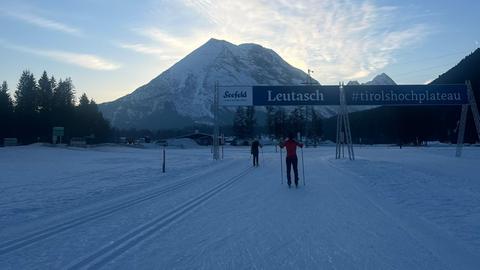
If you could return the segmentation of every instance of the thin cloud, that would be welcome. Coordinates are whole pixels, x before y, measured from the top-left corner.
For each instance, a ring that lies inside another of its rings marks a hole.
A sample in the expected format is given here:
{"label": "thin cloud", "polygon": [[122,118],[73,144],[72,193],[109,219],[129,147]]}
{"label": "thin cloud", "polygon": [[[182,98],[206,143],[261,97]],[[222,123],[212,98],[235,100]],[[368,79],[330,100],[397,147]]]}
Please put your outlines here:
{"label": "thin cloud", "polygon": [[[309,68],[315,70],[315,76],[323,83],[336,83],[341,80],[360,79],[379,72],[395,60],[395,53],[402,49],[414,46],[423,40],[431,31],[428,26],[418,23],[406,23],[407,14],[396,6],[380,6],[371,1],[333,0],[318,1],[314,0],[295,1],[281,0],[274,1],[258,0],[243,1],[215,0],[182,0],[183,6],[206,21],[208,26],[190,25],[191,38],[167,34],[154,27],[137,28],[137,33],[157,42],[164,48],[178,48],[183,51],[187,49],[192,50],[192,44],[198,45],[198,37],[202,37],[204,42],[210,37],[224,39],[237,44],[249,42],[259,43],[276,51],[291,64],[305,70]],[[410,15],[415,19],[415,14]]]}
{"label": "thin cloud", "polygon": [[176,58],[176,57],[171,55],[168,51],[163,48],[158,47],[150,46],[140,43],[129,44],[127,43],[120,43],[116,45],[121,48],[130,50],[135,52],[144,54],[148,55],[152,55],[161,60],[172,60]]}
{"label": "thin cloud", "polygon": [[203,32],[201,35],[177,36],[170,34],[155,27],[145,27],[143,28],[133,28],[132,31],[139,36],[142,36],[155,43],[154,46],[145,45],[144,43],[120,43],[119,47],[140,53],[145,54],[155,55],[158,59],[165,60],[172,63],[178,60],[186,55],[206,41]]}
{"label": "thin cloud", "polygon": [[133,30],[138,34],[142,35],[152,40],[159,42],[159,43],[168,47],[172,47],[181,48],[185,47],[185,44],[180,39],[170,35],[154,27],[149,27],[145,28],[137,28]]}
{"label": "thin cloud", "polygon": [[83,35],[82,31],[79,29],[57,21],[43,17],[37,15],[26,11],[14,11],[0,10],[0,14],[3,14],[7,16],[41,28],[57,31],[72,35],[79,36]]}
{"label": "thin cloud", "polygon": [[103,58],[95,55],[78,53],[62,51],[58,50],[49,50],[35,49],[27,47],[15,45],[4,42],[0,40],[0,45],[6,48],[18,51],[32,54],[40,56],[49,58],[56,61],[70,64],[93,70],[102,70],[106,71],[119,69],[121,65],[110,61]]}
{"label": "thin cloud", "polygon": [[121,48],[128,49],[137,52],[147,54],[151,54],[155,55],[157,54],[161,54],[165,52],[164,49],[159,48],[155,47],[151,47],[140,43],[133,44],[121,43],[117,45]]}

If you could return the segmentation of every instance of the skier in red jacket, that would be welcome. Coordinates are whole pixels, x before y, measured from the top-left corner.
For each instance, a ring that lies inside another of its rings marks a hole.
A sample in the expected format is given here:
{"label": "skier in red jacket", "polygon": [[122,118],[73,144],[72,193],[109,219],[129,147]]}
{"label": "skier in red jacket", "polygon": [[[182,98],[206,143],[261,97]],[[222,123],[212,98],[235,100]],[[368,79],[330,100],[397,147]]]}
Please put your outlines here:
{"label": "skier in red jacket", "polygon": [[289,134],[288,139],[278,145],[282,148],[284,148],[285,146],[287,153],[286,158],[287,178],[287,182],[290,189],[291,183],[291,166],[293,166],[294,175],[295,179],[295,184],[297,188],[298,186],[298,180],[299,182],[298,173],[298,159],[296,154],[296,150],[297,146],[303,148],[304,145],[294,140],[294,138],[293,134]]}

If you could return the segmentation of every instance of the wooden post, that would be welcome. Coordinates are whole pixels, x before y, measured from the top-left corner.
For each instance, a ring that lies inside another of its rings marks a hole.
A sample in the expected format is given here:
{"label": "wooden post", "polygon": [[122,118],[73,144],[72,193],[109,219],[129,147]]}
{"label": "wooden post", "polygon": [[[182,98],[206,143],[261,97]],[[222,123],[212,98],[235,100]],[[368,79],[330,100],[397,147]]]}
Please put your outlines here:
{"label": "wooden post", "polygon": [[475,125],[477,132],[478,139],[480,142],[480,118],[477,105],[474,94],[471,84],[470,80],[466,81],[468,94],[469,104],[472,112]]}

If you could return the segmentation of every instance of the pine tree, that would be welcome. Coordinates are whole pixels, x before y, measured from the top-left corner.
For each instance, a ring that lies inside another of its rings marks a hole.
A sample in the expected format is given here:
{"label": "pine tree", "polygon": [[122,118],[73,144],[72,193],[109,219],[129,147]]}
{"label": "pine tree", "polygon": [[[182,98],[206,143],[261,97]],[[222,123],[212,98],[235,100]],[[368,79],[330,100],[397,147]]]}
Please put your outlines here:
{"label": "pine tree", "polygon": [[49,141],[51,137],[52,124],[53,104],[53,88],[52,82],[49,78],[45,70],[42,75],[38,81],[38,94],[39,116],[39,122],[40,126],[39,131],[39,135],[42,141]]}
{"label": "pine tree", "polygon": [[104,118],[97,105],[93,99],[89,102],[89,107],[94,116],[93,121],[93,130],[92,135],[94,135],[94,141],[99,142],[105,142],[110,137],[111,133],[111,129],[109,121]]}
{"label": "pine tree", "polygon": [[5,113],[9,113],[9,114],[13,113],[13,102],[8,92],[9,90],[8,85],[6,81],[3,81],[3,82],[0,88],[0,108],[1,112]]}
{"label": "pine tree", "polygon": [[246,125],[247,127],[246,120],[246,113],[244,107],[238,106],[234,118],[233,129],[234,135],[241,139],[247,138],[246,137]]}
{"label": "pine tree", "polygon": [[85,93],[83,94],[82,95],[79,100],[79,104],[78,107],[80,108],[85,107],[85,108],[89,106],[90,104],[90,102],[86,94]]}
{"label": "pine tree", "polygon": [[295,133],[295,134],[299,132],[304,135],[305,127],[305,119],[304,106],[298,106],[293,110],[292,110],[289,116],[288,120],[290,132]]}
{"label": "pine tree", "polygon": [[21,76],[19,80],[15,94],[16,104],[15,111],[20,114],[27,115],[34,115],[38,110],[38,97],[37,86],[36,81],[33,74],[28,71],[24,71]]}
{"label": "pine tree", "polygon": [[15,111],[15,116],[16,120],[15,122],[17,134],[20,142],[23,143],[31,143],[37,141],[39,132],[38,109],[39,111],[38,100],[38,89],[36,81],[33,74],[28,71],[24,71],[21,76],[15,92],[15,98],[16,102]]}
{"label": "pine tree", "polygon": [[0,88],[0,144],[1,142],[1,138],[9,137],[13,135],[13,117],[14,109],[12,100],[10,96],[7,82],[4,80]]}
{"label": "pine tree", "polygon": [[322,119],[314,109],[313,107],[312,110],[310,112],[310,137],[312,137],[316,143],[317,142],[318,142],[321,138],[323,135],[323,121]]}
{"label": "pine tree", "polygon": [[39,102],[39,106],[40,112],[49,112],[52,110],[53,90],[52,82],[49,79],[46,71],[44,71],[41,77],[38,82]]}
{"label": "pine tree", "polygon": [[104,141],[109,138],[110,132],[110,126],[108,121],[103,118],[103,116],[99,110],[97,104],[93,100],[89,100],[85,93],[80,97],[78,106],[76,108],[76,115],[75,126],[73,129],[74,136],[85,137],[89,136],[91,140],[98,142]]}
{"label": "pine tree", "polygon": [[68,78],[63,81],[61,80],[60,79],[54,90],[53,97],[53,106],[57,108],[58,109],[70,109],[74,107],[75,103],[75,93],[73,84],[71,78]]}
{"label": "pine tree", "polygon": [[267,106],[266,108],[267,114],[267,120],[266,118],[267,124],[267,131],[269,135],[275,137],[275,107],[271,106]]}
{"label": "pine tree", "polygon": [[246,108],[245,113],[245,136],[248,138],[253,138],[253,137],[255,133],[256,120],[255,117],[255,108],[252,106],[250,106]]}
{"label": "pine tree", "polygon": [[285,134],[287,130],[286,131],[287,118],[285,109],[282,107],[281,107],[276,110],[275,115],[274,128],[275,132],[274,133],[276,138],[281,138],[286,136],[288,134]]}
{"label": "pine tree", "polygon": [[70,78],[59,81],[55,88],[53,93],[52,112],[52,126],[64,127],[65,132],[64,136],[64,140],[69,142],[69,139],[75,135],[74,131],[75,121],[75,104],[74,87],[72,82]]}
{"label": "pine tree", "polygon": [[55,88],[56,90],[57,85],[56,78],[55,80],[54,76],[52,76],[49,81],[50,83],[50,84],[52,91],[52,100],[53,98],[53,94]]}

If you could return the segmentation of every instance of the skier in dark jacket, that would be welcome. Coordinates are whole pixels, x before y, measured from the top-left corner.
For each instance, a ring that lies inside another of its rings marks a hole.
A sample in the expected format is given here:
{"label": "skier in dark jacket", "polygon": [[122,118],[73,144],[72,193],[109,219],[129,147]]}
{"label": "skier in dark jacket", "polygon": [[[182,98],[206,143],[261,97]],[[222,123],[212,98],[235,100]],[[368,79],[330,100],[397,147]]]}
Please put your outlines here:
{"label": "skier in dark jacket", "polygon": [[251,146],[251,153],[253,156],[253,165],[254,167],[258,167],[259,165],[258,159],[259,153],[259,148],[263,147],[262,146],[256,138],[252,143]]}
{"label": "skier in dark jacket", "polygon": [[293,134],[289,134],[288,139],[278,145],[282,148],[284,148],[285,146],[287,153],[286,158],[287,178],[287,182],[290,189],[291,183],[291,167],[293,167],[295,183],[296,187],[298,187],[298,180],[299,182],[298,173],[298,159],[296,154],[296,150],[297,146],[303,148],[303,144],[296,141],[295,140]]}

